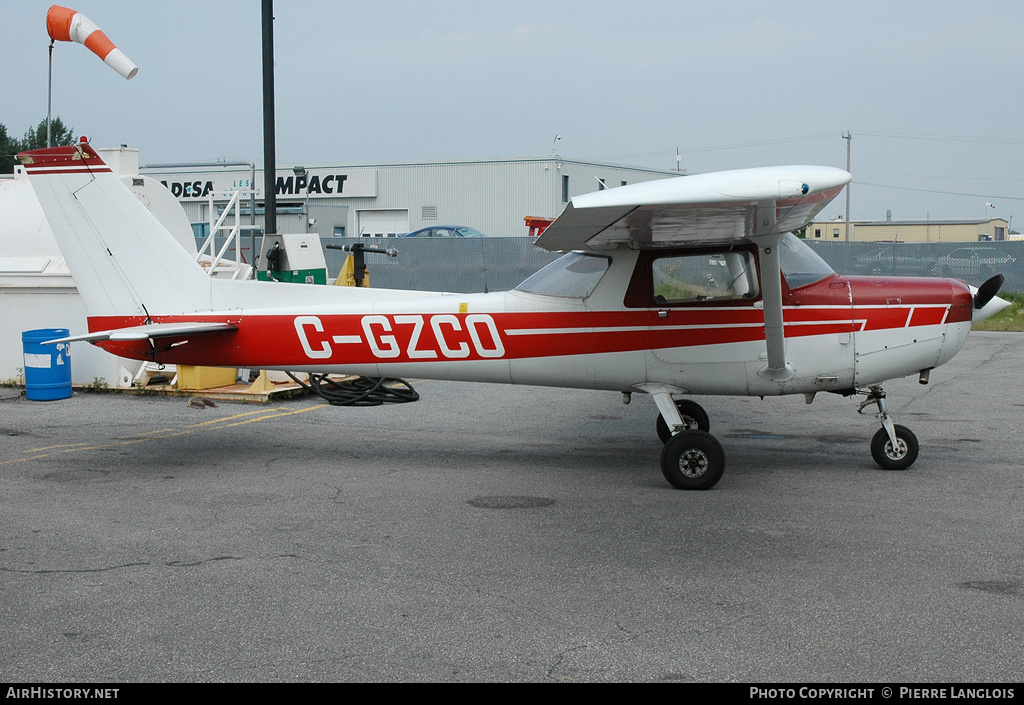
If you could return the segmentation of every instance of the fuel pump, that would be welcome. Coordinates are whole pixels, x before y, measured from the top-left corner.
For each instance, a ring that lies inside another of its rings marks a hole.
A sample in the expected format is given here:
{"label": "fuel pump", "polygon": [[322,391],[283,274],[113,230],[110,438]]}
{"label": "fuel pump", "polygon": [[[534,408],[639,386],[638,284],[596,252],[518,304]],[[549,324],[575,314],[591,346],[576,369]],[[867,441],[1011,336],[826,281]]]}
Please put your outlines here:
{"label": "fuel pump", "polygon": [[262,250],[258,264],[258,276],[259,280],[314,284],[326,284],[327,267],[319,237],[315,232],[307,234],[290,234],[266,236],[263,240]]}

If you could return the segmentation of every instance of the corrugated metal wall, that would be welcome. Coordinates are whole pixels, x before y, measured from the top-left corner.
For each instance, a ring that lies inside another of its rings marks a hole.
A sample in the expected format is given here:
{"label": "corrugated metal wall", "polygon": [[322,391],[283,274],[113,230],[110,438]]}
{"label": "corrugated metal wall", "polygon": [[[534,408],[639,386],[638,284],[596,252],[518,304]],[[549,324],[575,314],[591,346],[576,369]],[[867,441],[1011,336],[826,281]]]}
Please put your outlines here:
{"label": "corrugated metal wall", "polygon": [[[351,236],[357,235],[357,211],[365,209],[409,209],[409,231],[437,225],[464,225],[473,227],[492,237],[514,237],[527,235],[526,216],[556,217],[565,208],[562,198],[562,176],[569,176],[570,197],[600,189],[597,177],[601,177],[609,187],[618,186],[623,182],[634,183],[675,175],[670,173],[551,158],[501,161],[384,165],[377,167],[377,198],[320,199],[310,204],[311,215],[318,218],[319,209],[340,205],[349,205],[351,215],[347,232]],[[318,223],[316,230],[324,237],[331,236]],[[426,206],[434,217],[423,218]]]}
{"label": "corrugated metal wall", "polygon": [[[309,166],[310,170],[339,172],[372,170],[376,175],[376,195],[367,197],[343,197],[313,196],[307,199],[300,195],[279,196],[279,206],[291,206],[293,211],[308,207],[310,216],[318,222],[309,228],[324,237],[333,237],[336,226],[344,227],[347,236],[359,235],[359,211],[407,209],[410,231],[434,225],[468,225],[494,237],[525,236],[528,231],[523,219],[528,216],[555,217],[563,211],[563,176],[569,176],[569,197],[599,190],[598,177],[609,187],[678,175],[673,172],[563,159],[552,157],[504,160],[345,166]],[[144,168],[142,173],[162,181],[191,183],[248,184],[250,173],[235,168],[170,171]],[[206,199],[183,198],[181,202],[191,223],[208,223],[210,218]],[[278,210],[279,232],[306,232],[304,215]],[[263,184],[262,171],[257,171],[256,184]],[[433,217],[424,218],[425,209],[432,212]],[[288,172],[281,170],[278,176],[287,178]],[[263,219],[260,215],[256,221],[261,227]]]}

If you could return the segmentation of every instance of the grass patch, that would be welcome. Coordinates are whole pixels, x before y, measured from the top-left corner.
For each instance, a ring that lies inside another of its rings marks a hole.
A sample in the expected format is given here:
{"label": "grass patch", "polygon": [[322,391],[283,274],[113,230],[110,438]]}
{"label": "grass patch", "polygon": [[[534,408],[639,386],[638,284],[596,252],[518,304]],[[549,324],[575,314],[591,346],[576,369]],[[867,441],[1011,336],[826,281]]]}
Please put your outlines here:
{"label": "grass patch", "polygon": [[1024,293],[1010,293],[1000,292],[999,297],[1011,302],[1011,306],[999,313],[972,326],[972,330],[987,331],[1024,332]]}

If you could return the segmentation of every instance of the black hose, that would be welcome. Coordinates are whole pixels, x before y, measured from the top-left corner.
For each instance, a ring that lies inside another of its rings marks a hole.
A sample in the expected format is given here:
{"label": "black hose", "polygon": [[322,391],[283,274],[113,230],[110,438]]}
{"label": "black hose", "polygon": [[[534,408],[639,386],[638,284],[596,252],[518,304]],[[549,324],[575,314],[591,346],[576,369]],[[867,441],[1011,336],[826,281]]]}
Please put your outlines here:
{"label": "black hose", "polygon": [[302,381],[292,374],[287,373],[293,380],[307,390],[316,394],[333,405],[348,406],[374,406],[386,403],[405,403],[417,401],[419,396],[410,383],[403,379],[359,377],[338,381],[330,379],[326,374],[309,374],[308,383]]}

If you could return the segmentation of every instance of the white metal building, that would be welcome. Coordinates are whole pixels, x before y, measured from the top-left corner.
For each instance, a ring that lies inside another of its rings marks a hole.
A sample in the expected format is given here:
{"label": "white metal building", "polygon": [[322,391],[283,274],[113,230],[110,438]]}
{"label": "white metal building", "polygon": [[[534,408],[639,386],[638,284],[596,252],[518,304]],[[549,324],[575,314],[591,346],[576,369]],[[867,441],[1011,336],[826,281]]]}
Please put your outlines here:
{"label": "white metal building", "polygon": [[[571,197],[604,188],[681,175],[675,172],[565,159],[555,155],[521,159],[360,165],[300,165],[276,170],[278,232],[317,232],[321,237],[350,236],[393,236],[432,226],[461,225],[473,227],[489,236],[507,237],[528,235],[525,216],[554,217],[560,214]],[[216,220],[232,192],[256,187],[256,228],[262,228],[262,204],[263,172],[250,165],[143,165],[141,172],[164,183],[182,204],[198,235],[207,235],[206,224]],[[241,219],[250,225],[252,213],[246,204]]]}

